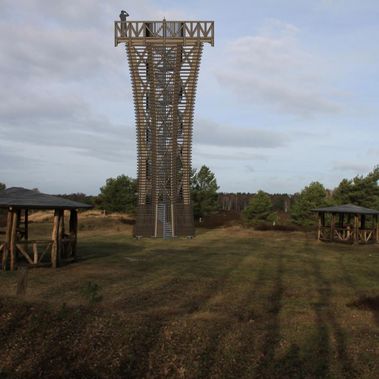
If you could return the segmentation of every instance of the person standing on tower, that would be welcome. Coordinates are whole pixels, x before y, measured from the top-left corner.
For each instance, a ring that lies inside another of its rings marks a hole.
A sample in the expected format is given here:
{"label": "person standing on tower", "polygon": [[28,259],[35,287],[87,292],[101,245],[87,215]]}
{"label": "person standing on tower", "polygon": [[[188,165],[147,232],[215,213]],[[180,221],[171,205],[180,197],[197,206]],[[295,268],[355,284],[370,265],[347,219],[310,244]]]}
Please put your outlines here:
{"label": "person standing on tower", "polygon": [[119,17],[120,17],[121,23],[121,33],[124,37],[125,36],[126,28],[126,20],[129,15],[125,10],[121,10]]}

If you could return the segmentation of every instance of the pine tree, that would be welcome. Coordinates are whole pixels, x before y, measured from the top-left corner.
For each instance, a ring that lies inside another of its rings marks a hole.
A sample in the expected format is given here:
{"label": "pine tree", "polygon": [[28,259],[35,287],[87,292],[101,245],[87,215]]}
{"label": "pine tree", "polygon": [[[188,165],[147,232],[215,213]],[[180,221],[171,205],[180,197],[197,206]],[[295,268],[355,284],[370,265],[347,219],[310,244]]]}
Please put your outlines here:
{"label": "pine tree", "polygon": [[271,221],[275,218],[275,214],[273,211],[273,207],[272,202],[270,197],[267,193],[263,192],[265,191],[259,190],[256,195],[251,198],[246,208],[244,209],[243,214],[244,218],[249,222],[255,223],[265,221]]}
{"label": "pine tree", "polygon": [[217,192],[218,188],[217,181],[215,175],[207,166],[203,165],[198,171],[194,170],[192,171],[191,180],[191,196],[193,207],[194,215],[196,218],[203,217],[214,211],[218,210],[218,197]]}

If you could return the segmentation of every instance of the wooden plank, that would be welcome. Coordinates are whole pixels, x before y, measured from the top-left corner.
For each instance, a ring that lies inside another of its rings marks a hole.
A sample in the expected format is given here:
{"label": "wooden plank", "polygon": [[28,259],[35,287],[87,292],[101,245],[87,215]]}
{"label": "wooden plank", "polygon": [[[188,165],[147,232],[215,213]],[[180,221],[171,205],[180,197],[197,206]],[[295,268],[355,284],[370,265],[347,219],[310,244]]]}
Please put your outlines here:
{"label": "wooden plank", "polygon": [[19,240],[15,241],[19,244],[24,245],[29,245],[35,243],[40,244],[45,243],[49,243],[53,241],[50,239],[43,239],[45,240],[39,239],[41,240],[29,240],[27,241],[23,240]]}
{"label": "wooden plank", "polygon": [[27,260],[30,264],[33,264],[34,263],[32,259],[30,257],[28,253],[21,244],[16,244],[16,247],[22,254]]}
{"label": "wooden plank", "polygon": [[13,214],[12,219],[12,225],[10,243],[10,271],[14,271],[16,262],[16,250],[15,245],[17,230],[17,223],[18,219],[16,211],[12,211]]}

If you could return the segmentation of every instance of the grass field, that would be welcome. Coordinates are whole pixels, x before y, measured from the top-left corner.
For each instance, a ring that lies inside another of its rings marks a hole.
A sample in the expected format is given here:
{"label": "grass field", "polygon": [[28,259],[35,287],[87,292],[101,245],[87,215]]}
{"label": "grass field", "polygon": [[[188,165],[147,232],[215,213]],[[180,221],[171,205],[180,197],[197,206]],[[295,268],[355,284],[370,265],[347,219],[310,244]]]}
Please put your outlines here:
{"label": "grass field", "polygon": [[[61,378],[131,378],[135,377],[232,378],[379,378],[379,246],[353,246],[317,243],[313,236],[300,233],[256,232],[235,227],[199,231],[196,239],[167,241],[146,239],[138,241],[131,238],[131,226],[123,223],[88,222],[83,227],[79,237],[80,261],[55,270],[43,268],[29,270],[27,295],[23,298],[16,298],[17,273],[0,273],[0,378]],[[43,224],[33,224],[37,231],[44,228]]]}

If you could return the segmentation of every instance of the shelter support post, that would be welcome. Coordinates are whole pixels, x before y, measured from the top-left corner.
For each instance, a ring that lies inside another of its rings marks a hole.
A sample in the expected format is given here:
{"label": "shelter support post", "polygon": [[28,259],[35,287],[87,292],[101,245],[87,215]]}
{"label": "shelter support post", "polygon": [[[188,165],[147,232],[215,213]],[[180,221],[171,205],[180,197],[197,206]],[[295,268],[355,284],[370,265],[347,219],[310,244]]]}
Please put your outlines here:
{"label": "shelter support post", "polygon": [[322,219],[321,212],[318,212],[318,228],[317,239],[320,240],[321,238],[321,233]]}
{"label": "shelter support post", "polygon": [[29,210],[27,209],[25,209],[25,212],[24,217],[25,217],[24,221],[25,225],[24,224],[25,228],[25,237],[24,237],[27,242],[29,235],[28,230],[29,214]]}
{"label": "shelter support post", "polygon": [[10,271],[14,271],[15,270],[16,260],[16,245],[17,227],[19,218],[18,216],[18,212],[13,210],[12,213],[12,225],[11,229],[10,246]]}
{"label": "shelter support post", "polygon": [[9,208],[7,215],[6,234],[5,241],[5,245],[3,249],[2,264],[2,269],[4,272],[7,268],[9,251],[10,249],[10,244],[12,228],[13,217],[13,213]]}
{"label": "shelter support post", "polygon": [[375,242],[378,243],[379,241],[379,228],[378,219],[378,215],[375,215]]}
{"label": "shelter support post", "polygon": [[356,243],[359,241],[359,221],[358,214],[355,214],[354,217],[354,235],[353,242]]}
{"label": "shelter support post", "polygon": [[55,209],[54,214],[53,226],[52,235],[52,240],[51,259],[51,263],[53,268],[57,267],[58,260],[59,240],[59,231],[60,217],[60,213],[59,209]]}
{"label": "shelter support post", "polygon": [[330,230],[330,238],[332,242],[334,240],[335,226],[336,218],[336,214],[334,213],[332,213],[331,223]]}

